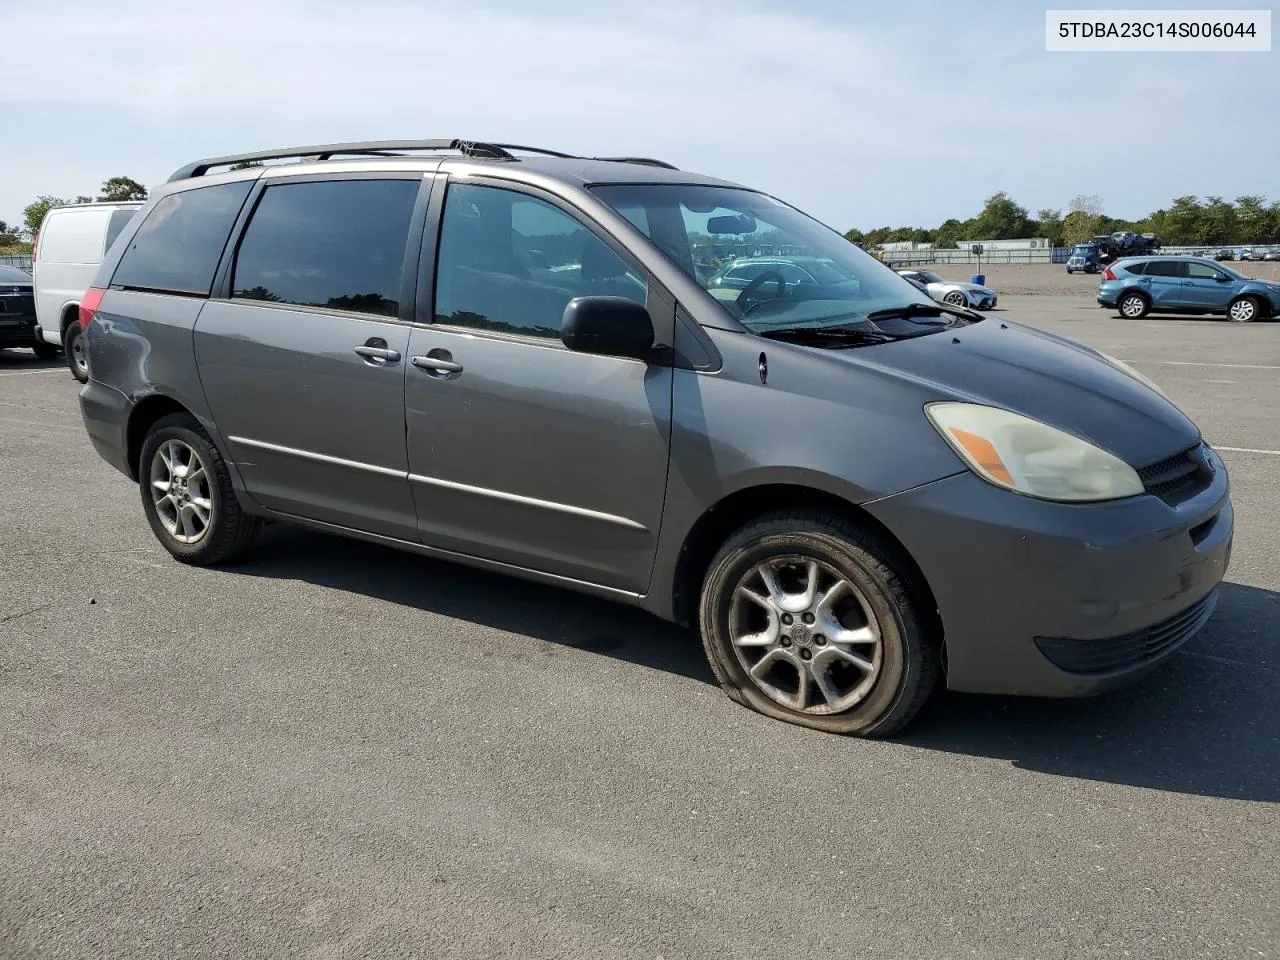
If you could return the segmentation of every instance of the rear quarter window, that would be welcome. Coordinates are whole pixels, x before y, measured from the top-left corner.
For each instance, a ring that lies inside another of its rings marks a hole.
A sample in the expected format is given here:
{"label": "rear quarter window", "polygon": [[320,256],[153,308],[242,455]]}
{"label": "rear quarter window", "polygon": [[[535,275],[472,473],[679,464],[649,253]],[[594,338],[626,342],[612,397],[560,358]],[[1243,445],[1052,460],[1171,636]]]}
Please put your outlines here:
{"label": "rear quarter window", "polygon": [[1147,262],[1140,262],[1127,265],[1124,268],[1128,273],[1136,275],[1143,275],[1147,267]]}
{"label": "rear quarter window", "polygon": [[111,284],[135,289],[204,296],[208,296],[216,268],[235,220],[253,184],[252,179],[238,182],[197,188],[169,195],[157,202],[133,237],[111,279]]}

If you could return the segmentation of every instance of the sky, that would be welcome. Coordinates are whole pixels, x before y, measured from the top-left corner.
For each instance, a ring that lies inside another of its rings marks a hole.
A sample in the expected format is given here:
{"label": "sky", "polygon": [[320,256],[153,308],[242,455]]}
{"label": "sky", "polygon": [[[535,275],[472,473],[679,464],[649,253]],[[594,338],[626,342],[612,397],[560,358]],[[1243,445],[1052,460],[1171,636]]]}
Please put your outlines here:
{"label": "sky", "polygon": [[[630,0],[220,0],[199,6],[158,0],[0,0],[7,80],[0,84],[0,218],[13,224],[36,195],[94,194],[107,177],[126,174],[150,186],[195,158],[277,147],[352,140],[455,137],[531,144],[586,155],[645,155],[772,192],[840,230],[888,225],[932,226],[977,215],[985,198],[1002,189],[1028,209],[1066,208],[1076,194],[1098,194],[1110,215],[1136,219],[1184,194],[1280,198],[1279,53],[1046,53],[1044,7],[1071,8],[1069,0],[1040,4],[1019,0]],[[1247,2],[1093,2],[1081,8],[1240,8]]]}

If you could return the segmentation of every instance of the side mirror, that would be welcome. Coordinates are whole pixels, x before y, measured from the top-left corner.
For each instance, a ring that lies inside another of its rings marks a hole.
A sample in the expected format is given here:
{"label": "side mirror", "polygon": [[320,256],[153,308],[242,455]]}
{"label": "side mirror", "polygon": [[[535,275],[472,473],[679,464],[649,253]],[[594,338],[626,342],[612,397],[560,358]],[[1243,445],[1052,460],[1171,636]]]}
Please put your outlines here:
{"label": "side mirror", "polygon": [[655,336],[652,320],[645,306],[625,298],[608,296],[577,297],[568,303],[563,313],[560,337],[565,346],[572,351],[590,354],[630,358],[647,361],[652,353]]}

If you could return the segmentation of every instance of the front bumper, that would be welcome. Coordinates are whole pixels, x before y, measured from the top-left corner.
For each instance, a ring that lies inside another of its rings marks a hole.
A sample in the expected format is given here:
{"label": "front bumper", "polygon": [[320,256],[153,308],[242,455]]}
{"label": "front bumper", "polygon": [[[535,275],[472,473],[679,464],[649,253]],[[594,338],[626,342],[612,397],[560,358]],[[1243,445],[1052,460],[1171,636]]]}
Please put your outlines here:
{"label": "front bumper", "polygon": [[1086,696],[1129,683],[1169,656],[1204,625],[1212,612],[1215,591],[1229,564],[1234,521],[1225,468],[1213,453],[1216,472],[1207,489],[1174,507],[1151,495],[1092,505],[1057,504],[1009,493],[967,472],[865,505],[911,552],[933,591],[944,630],[949,688],[970,692],[1047,696]]}

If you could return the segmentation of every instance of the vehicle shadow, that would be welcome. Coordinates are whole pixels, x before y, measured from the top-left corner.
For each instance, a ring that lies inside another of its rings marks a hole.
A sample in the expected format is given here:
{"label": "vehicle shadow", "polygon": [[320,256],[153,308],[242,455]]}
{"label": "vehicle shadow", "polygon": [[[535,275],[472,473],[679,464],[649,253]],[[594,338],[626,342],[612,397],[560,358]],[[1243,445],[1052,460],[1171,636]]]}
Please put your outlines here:
{"label": "vehicle shadow", "polygon": [[[896,741],[919,748],[1004,760],[1029,771],[1205,796],[1271,802],[1280,801],[1280,661],[1275,652],[1280,616],[1280,593],[1228,582],[1210,624],[1179,653],[1138,685],[1103,696],[1078,700],[1053,700],[938,693]],[[715,682],[695,634],[639,610],[566,590],[276,523],[268,527],[247,560],[223,569],[240,575],[298,581],[380,598],[426,612],[457,618],[711,684]]]}
{"label": "vehicle shadow", "polygon": [[15,372],[25,370],[38,370],[43,369],[66,368],[66,361],[60,356],[50,360],[38,360],[29,348],[0,348],[0,371],[7,372]]}
{"label": "vehicle shadow", "polygon": [[966,755],[1004,759],[1025,770],[1209,797],[1269,802],[1280,801],[1280,647],[1280,593],[1234,583],[1225,583],[1217,610],[1207,627],[1168,662],[1133,687],[1094,698],[1075,700],[1050,700],[943,693],[935,697],[899,740],[919,747]]}
{"label": "vehicle shadow", "polygon": [[224,569],[241,575],[295,580],[378,598],[417,609],[528,636],[711,684],[715,682],[696,634],[632,607],[558,588],[359,541],[322,534],[284,524],[267,526],[248,558]]}

